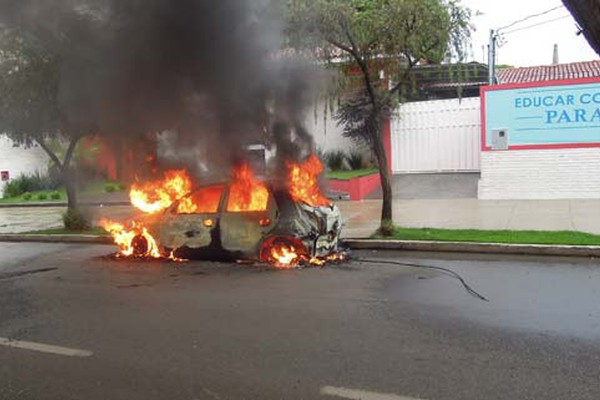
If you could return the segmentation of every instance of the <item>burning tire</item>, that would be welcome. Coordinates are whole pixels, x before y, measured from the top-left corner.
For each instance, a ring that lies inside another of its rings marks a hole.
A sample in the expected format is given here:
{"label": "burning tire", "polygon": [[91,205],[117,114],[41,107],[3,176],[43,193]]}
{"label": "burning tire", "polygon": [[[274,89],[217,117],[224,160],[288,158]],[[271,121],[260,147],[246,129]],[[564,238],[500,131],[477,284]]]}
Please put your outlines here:
{"label": "burning tire", "polygon": [[275,236],[264,241],[261,247],[260,261],[282,268],[286,268],[295,267],[307,258],[307,250],[303,243],[297,238],[285,236]]}
{"label": "burning tire", "polygon": [[142,235],[137,235],[132,239],[131,246],[133,250],[133,256],[137,257],[141,257],[146,255],[147,253],[148,255],[149,245],[148,240]]}

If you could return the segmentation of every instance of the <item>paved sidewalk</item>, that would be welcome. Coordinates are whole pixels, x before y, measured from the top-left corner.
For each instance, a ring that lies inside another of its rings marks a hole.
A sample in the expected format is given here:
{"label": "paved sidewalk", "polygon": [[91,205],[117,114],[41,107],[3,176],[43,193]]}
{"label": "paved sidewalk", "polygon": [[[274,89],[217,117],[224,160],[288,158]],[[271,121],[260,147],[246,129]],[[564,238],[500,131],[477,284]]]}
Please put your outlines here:
{"label": "paved sidewalk", "polygon": [[[394,220],[397,225],[408,227],[448,228],[459,229],[498,229],[521,230],[573,230],[600,234],[600,200],[488,200],[466,199],[444,199],[442,200],[395,200],[393,208]],[[378,226],[381,209],[381,200],[367,200],[359,202],[343,202],[339,203],[346,226],[344,236],[351,238],[368,237]]]}
{"label": "paved sidewalk", "polygon": [[[396,224],[406,227],[478,229],[547,230],[574,230],[600,234],[600,200],[579,200],[515,201],[510,200],[494,201],[485,201],[473,199],[441,199],[439,200],[395,200],[394,205],[394,219]],[[0,209],[0,233],[16,233],[61,226],[62,207],[28,208],[10,208]],[[378,226],[380,216],[381,200],[366,200],[364,201],[343,201],[338,203],[345,224],[343,235],[347,238],[362,238],[370,236]],[[95,222],[104,217],[123,219],[138,215],[132,207],[124,206],[92,207],[86,208]]]}

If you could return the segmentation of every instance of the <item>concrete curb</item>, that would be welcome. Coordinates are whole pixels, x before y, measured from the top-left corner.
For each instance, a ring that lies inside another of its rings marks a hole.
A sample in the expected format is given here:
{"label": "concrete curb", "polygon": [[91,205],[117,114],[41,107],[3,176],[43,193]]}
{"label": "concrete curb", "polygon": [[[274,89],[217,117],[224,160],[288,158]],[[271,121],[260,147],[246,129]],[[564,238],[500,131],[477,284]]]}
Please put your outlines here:
{"label": "concrete curb", "polygon": [[50,235],[46,234],[0,234],[0,242],[32,242],[55,243],[69,243],[92,244],[112,244],[113,242],[110,236],[91,235],[79,234]]}
{"label": "concrete curb", "polygon": [[[32,202],[30,203],[0,203],[0,208],[27,208],[60,207],[67,207],[67,202]],[[78,205],[82,207],[87,207],[91,206],[96,207],[124,206],[131,206],[131,203],[127,201],[123,201],[121,202],[80,202]]]}
{"label": "concrete curb", "polygon": [[[520,255],[549,256],[587,257],[595,257],[600,258],[600,246],[562,246],[484,243],[458,242],[414,241],[392,240],[350,239],[346,239],[342,242],[351,249],[356,250],[399,250],[433,252],[447,252]],[[108,236],[76,234],[53,235],[43,234],[0,234],[0,242],[28,242],[88,244],[113,244],[112,238]]]}
{"label": "concrete curb", "polygon": [[415,241],[391,240],[351,239],[346,239],[343,241],[350,249],[389,250],[404,250],[430,252],[449,252],[472,253],[498,254],[548,256],[591,257],[596,257],[600,258],[600,246],[575,246],[553,245],[515,244],[482,243],[462,242]]}

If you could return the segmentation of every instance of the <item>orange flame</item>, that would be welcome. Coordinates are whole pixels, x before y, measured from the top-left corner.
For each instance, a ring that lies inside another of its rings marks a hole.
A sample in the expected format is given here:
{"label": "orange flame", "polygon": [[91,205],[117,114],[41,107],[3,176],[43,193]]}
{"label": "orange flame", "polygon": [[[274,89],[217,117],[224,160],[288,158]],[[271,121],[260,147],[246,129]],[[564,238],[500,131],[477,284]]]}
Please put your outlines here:
{"label": "orange flame", "polygon": [[310,257],[306,252],[301,243],[294,244],[287,241],[279,241],[275,240],[268,245],[265,261],[278,268],[286,269],[301,266],[323,266],[330,263],[337,264],[345,261],[347,257],[345,252],[337,252],[321,257]]}
{"label": "orange flame", "polygon": [[134,221],[127,228],[124,224],[104,219],[99,222],[102,227],[111,234],[115,243],[119,246],[120,250],[119,256],[125,256],[160,258],[161,254],[156,241],[142,224]]}
{"label": "orange flame", "polygon": [[300,253],[293,245],[285,243],[277,243],[272,246],[269,250],[269,259],[271,263],[275,266],[279,268],[289,268],[294,267],[298,265],[302,258]]}
{"label": "orange flame", "polygon": [[230,187],[230,191],[227,206],[227,211],[232,212],[264,211],[267,207],[269,197],[269,193],[265,184],[261,181],[256,179],[251,168],[246,162],[233,169],[233,180]]}
{"label": "orange flame", "polygon": [[314,207],[323,206],[327,206],[331,204],[329,200],[322,194],[318,182],[318,177],[323,171],[323,166],[318,157],[313,154],[308,157],[303,163],[288,163],[289,173],[289,191],[291,196],[294,201],[306,203]]}
{"label": "orange flame", "polygon": [[[142,185],[133,184],[130,193],[130,198],[132,205],[146,213],[155,213],[163,210],[167,208],[175,201],[179,199],[191,191],[192,187],[191,180],[185,170],[171,170],[165,172],[163,180],[153,182],[149,182]],[[195,211],[195,206],[188,197],[180,202],[179,209],[183,212],[191,213]]]}

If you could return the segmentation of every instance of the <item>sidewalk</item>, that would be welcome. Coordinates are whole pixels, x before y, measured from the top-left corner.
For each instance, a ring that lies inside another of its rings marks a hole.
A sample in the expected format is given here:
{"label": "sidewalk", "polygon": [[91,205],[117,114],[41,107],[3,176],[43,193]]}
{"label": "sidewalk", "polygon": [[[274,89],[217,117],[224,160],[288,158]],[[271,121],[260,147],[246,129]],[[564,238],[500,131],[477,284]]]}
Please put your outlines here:
{"label": "sidewalk", "polygon": [[[461,229],[562,230],[574,230],[600,234],[600,200],[519,200],[486,201],[474,199],[455,199],[423,200],[394,200],[394,220],[396,224],[406,227],[448,228]],[[0,233],[17,233],[61,226],[62,207],[48,207],[40,208],[25,207],[21,208],[0,208]],[[361,238],[368,237],[378,228],[381,209],[381,200],[366,200],[364,201],[346,201],[338,202],[344,223],[343,236],[347,238]],[[95,222],[104,217],[116,219],[125,219],[139,214],[131,206],[112,206],[110,207],[89,207],[85,209]]]}
{"label": "sidewalk", "polygon": [[[554,231],[571,230],[600,234],[600,200],[498,200],[452,199],[428,200],[395,200],[393,206],[394,222],[402,227],[431,228],[469,229],[516,230],[550,230]],[[378,227],[381,209],[381,200],[367,200],[359,202],[339,202],[345,224],[344,236],[348,238],[358,238],[367,237]]]}

